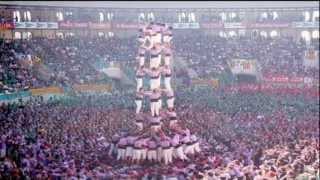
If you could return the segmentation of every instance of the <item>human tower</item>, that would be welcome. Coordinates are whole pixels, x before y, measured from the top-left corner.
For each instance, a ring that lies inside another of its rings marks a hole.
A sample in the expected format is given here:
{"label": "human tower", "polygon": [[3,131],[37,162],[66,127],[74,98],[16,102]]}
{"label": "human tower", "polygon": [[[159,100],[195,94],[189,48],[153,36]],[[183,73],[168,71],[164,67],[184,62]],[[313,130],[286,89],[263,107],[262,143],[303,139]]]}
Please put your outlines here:
{"label": "human tower", "polygon": [[[174,106],[174,102],[175,98],[173,89],[171,86],[171,80],[172,72],[171,68],[173,57],[171,46],[172,34],[172,27],[165,24],[155,23],[151,23],[142,27],[139,32],[138,40],[140,44],[137,59],[138,63],[136,73],[136,80],[137,82],[135,104],[136,102],[136,121],[135,119],[136,128],[134,132],[125,132],[113,136],[112,141],[112,145],[109,154],[115,153],[118,161],[127,161],[137,163],[145,161],[158,162],[167,164],[171,163],[174,159],[189,160],[188,155],[192,155],[201,151],[198,139],[194,134],[191,134],[190,130],[181,126],[178,121]],[[150,101],[150,112],[143,112],[143,107],[145,99]]]}

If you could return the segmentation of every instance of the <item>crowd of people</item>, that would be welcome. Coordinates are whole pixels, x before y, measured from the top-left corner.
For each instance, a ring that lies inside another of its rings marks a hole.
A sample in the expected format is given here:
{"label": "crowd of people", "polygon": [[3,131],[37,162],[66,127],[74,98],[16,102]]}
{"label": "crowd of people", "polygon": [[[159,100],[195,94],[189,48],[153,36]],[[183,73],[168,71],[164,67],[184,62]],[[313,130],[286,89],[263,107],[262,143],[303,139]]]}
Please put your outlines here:
{"label": "crowd of people", "polygon": [[[3,92],[32,88],[45,87],[51,85],[68,85],[95,82],[107,82],[108,77],[97,68],[102,64],[106,66],[112,62],[123,65],[125,72],[130,67],[135,66],[138,44],[134,37],[124,38],[115,37],[106,38],[89,38],[69,37],[61,39],[34,38],[30,40],[1,40],[0,89]],[[315,79],[319,79],[319,69],[315,68],[305,68],[303,64],[304,54],[307,46],[303,40],[297,41],[289,37],[270,38],[265,38],[259,35],[254,37],[250,36],[243,36],[231,38],[227,38],[218,36],[210,36],[200,33],[192,35],[188,34],[174,34],[173,45],[175,57],[181,57],[188,67],[197,73],[198,78],[220,78],[232,79],[232,75],[228,63],[231,59],[240,58],[257,60],[259,68],[259,73],[266,77],[271,75],[276,76],[290,76],[311,77]],[[36,56],[46,68],[40,68],[44,66],[29,66],[23,65],[21,58],[17,57],[17,54],[23,54],[25,59],[29,54],[33,60]],[[186,70],[176,68],[177,78],[184,78],[189,75]],[[312,41],[311,44],[315,50],[319,48],[319,41]]]}
{"label": "crowd of people", "polygon": [[[136,112],[148,114],[152,102],[139,98],[140,109],[136,111],[134,103],[136,87],[131,89],[115,90],[109,94],[99,95],[67,94],[63,97],[46,100],[42,97],[16,103],[0,105],[0,179],[153,179],[255,179],[319,179],[319,127],[314,125],[319,123],[319,93],[309,98],[306,93],[272,93],[260,91],[246,93],[222,87],[217,89],[196,87],[181,89],[176,88],[174,93],[177,121],[185,131],[178,136],[180,138],[193,135],[195,143],[199,143],[201,148],[188,149],[190,141],[181,143],[184,155],[168,159],[164,157],[165,163],[151,163],[140,159],[135,163],[126,159],[129,143],[128,133],[136,130]],[[96,63],[106,64],[114,62],[133,68],[137,61],[138,44],[135,37],[125,38],[114,37],[110,38],[90,38],[68,37],[63,39],[34,38],[30,40],[6,40],[1,42],[0,81],[0,92],[10,92],[32,88],[52,86],[68,86],[76,84],[107,82],[108,80]],[[173,33],[172,45],[175,56],[179,56],[203,79],[230,73],[228,61],[234,58],[255,59],[259,64],[263,75],[309,76],[319,80],[319,69],[303,67],[304,52],[308,48],[305,43],[289,37],[267,38],[260,36],[249,37],[245,36],[230,38],[200,34],[177,34]],[[143,142],[133,145],[142,150],[158,147],[151,137],[147,137],[148,141],[153,141],[153,145]],[[155,118],[169,112],[156,108]],[[170,142],[162,146],[166,148],[177,141]],[[172,77],[169,69],[165,77]],[[168,81],[165,86],[172,88]],[[158,81],[149,85],[159,85]],[[118,151],[125,146],[126,151]],[[197,152],[187,154],[188,150]],[[177,148],[180,148],[178,139]],[[317,43],[311,45],[318,47]]]}
{"label": "crowd of people", "polygon": [[133,93],[126,92],[109,95],[82,95],[72,96],[66,99],[51,99],[45,103],[42,98],[30,100],[25,104],[7,104],[1,106],[1,171],[0,175],[4,178],[12,177],[21,178],[37,178],[50,177],[75,179],[79,178],[100,179],[136,179],[155,177],[161,175],[166,178],[172,177],[183,179],[213,179],[220,178],[224,179],[241,178],[257,179],[262,178],[285,179],[307,177],[314,179],[319,176],[319,127],[314,125],[319,122],[319,103],[315,100],[302,99],[283,97],[272,97],[261,94],[253,95],[214,93],[207,90],[188,90],[177,92],[177,104],[178,120],[187,127],[200,138],[202,152],[189,157],[186,161],[176,160],[168,166],[144,162],[134,165],[127,162],[118,163],[116,156],[107,154],[110,149],[113,136],[120,132],[125,132],[134,127],[135,111]]}

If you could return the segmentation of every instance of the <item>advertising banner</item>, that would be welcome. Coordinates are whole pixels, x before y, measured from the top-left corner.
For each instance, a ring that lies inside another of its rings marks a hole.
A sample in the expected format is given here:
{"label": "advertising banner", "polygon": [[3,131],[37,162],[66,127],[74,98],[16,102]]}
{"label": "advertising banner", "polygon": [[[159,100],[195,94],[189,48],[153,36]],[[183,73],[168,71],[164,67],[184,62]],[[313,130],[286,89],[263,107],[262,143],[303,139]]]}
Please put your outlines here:
{"label": "advertising banner", "polygon": [[110,92],[112,90],[112,86],[108,84],[85,84],[83,85],[74,85],[73,88],[74,90],[84,92]]}
{"label": "advertising banner", "polygon": [[231,28],[229,29],[236,28],[246,28],[246,25],[244,23],[238,22],[236,23],[224,23],[224,28],[228,29]]}
{"label": "advertising banner", "polygon": [[62,89],[58,87],[48,87],[46,88],[40,88],[34,89],[30,89],[30,91],[33,96],[43,95],[50,94],[61,94],[63,93],[63,89]]}
{"label": "advertising banner", "polygon": [[303,83],[305,82],[305,78],[303,77],[297,77],[281,76],[266,76],[263,78],[265,82],[274,83],[294,83],[292,84],[299,83]]}
{"label": "advertising banner", "polygon": [[231,59],[233,60],[229,61],[229,66],[233,74],[241,74],[256,75],[256,69],[257,71],[256,62],[255,60],[237,59]]}
{"label": "advertising banner", "polygon": [[58,29],[58,23],[54,22],[16,22],[15,24],[15,28],[18,29]]}
{"label": "advertising banner", "polygon": [[290,24],[288,23],[251,23],[253,24],[248,24],[248,28],[286,28],[290,26]]}
{"label": "advertising banner", "polygon": [[207,85],[211,86],[215,88],[218,88],[219,86],[219,79],[193,79],[192,82],[192,84],[197,85]]}
{"label": "advertising banner", "polygon": [[15,28],[18,29],[22,28],[26,28],[26,26],[25,22],[16,22],[15,24]]}
{"label": "advertising banner", "polygon": [[84,22],[60,22],[59,24],[59,28],[64,29],[80,28],[88,28],[88,23]]}
{"label": "advertising banner", "polygon": [[37,27],[37,22],[25,22],[25,28],[30,29],[36,29]]}
{"label": "advertising banner", "polygon": [[173,29],[199,29],[200,27],[199,23],[173,23],[172,25]]}
{"label": "advertising banner", "polygon": [[292,27],[297,28],[319,28],[319,22],[293,22],[292,25]]}
{"label": "advertising banner", "polygon": [[140,25],[139,27],[139,24],[128,24],[120,23],[117,23],[113,24],[113,27],[117,29],[139,29]]}
{"label": "advertising banner", "polygon": [[89,22],[89,28],[92,29],[111,29],[111,24],[109,23],[93,23]]}
{"label": "advertising banner", "polygon": [[14,29],[14,23],[0,23],[0,30],[10,29]]}
{"label": "advertising banner", "polygon": [[58,23],[54,22],[47,22],[47,28],[50,29],[58,29]]}
{"label": "advertising banner", "polygon": [[223,28],[223,23],[201,23],[200,26],[201,28],[208,29],[216,29]]}
{"label": "advertising banner", "polygon": [[37,22],[36,25],[37,29],[47,29],[48,28],[48,24],[45,22]]}

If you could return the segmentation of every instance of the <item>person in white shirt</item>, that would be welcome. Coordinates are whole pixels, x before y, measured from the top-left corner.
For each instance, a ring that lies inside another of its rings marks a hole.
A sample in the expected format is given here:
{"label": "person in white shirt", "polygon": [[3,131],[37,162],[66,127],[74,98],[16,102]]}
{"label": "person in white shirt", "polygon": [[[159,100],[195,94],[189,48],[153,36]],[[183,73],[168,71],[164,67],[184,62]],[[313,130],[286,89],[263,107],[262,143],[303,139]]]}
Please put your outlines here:
{"label": "person in white shirt", "polygon": [[144,69],[146,73],[150,76],[150,89],[153,90],[157,88],[160,88],[161,80],[161,70],[162,69],[158,68],[159,69],[153,68],[150,70],[146,68]]}
{"label": "person in white shirt", "polygon": [[137,87],[137,91],[139,91],[139,89],[143,87],[143,79],[145,75],[145,73],[143,69],[143,66],[140,66],[137,70],[136,75]]}
{"label": "person in white shirt", "polygon": [[174,92],[172,91],[166,91],[167,101],[167,106],[169,109],[173,109],[174,107],[174,99],[175,101]]}
{"label": "person in white shirt", "polygon": [[160,114],[160,108],[162,107],[159,107],[159,100],[161,97],[161,93],[158,89],[154,89],[151,93],[149,92],[144,93],[145,95],[149,95],[150,99],[150,102],[151,114],[153,117],[161,115]]}
{"label": "person in white shirt", "polygon": [[143,99],[144,95],[144,92],[142,88],[140,88],[138,92],[136,94],[135,102],[137,107],[136,108],[136,114],[139,114],[141,110],[142,106]]}
{"label": "person in white shirt", "polygon": [[161,46],[157,45],[157,46],[152,47],[150,53],[151,53],[150,64],[150,68],[159,68],[159,67],[161,63],[161,53],[162,49]]}
{"label": "person in white shirt", "polygon": [[164,84],[167,91],[173,91],[171,85],[171,77],[172,73],[171,72],[171,68],[167,65],[166,64],[162,70],[163,75],[165,76],[164,80]]}

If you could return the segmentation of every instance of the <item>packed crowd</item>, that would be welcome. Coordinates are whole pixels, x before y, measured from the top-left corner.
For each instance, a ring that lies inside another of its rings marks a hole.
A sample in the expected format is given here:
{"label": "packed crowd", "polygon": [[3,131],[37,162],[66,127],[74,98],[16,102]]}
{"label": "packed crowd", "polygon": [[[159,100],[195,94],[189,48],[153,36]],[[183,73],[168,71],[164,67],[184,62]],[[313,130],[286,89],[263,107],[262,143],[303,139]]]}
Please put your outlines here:
{"label": "packed crowd", "polygon": [[231,179],[238,178],[261,179],[265,178],[274,179],[306,178],[315,179],[319,177],[319,127],[314,125],[319,122],[319,103],[315,100],[311,100],[283,97],[271,97],[260,94],[250,95],[236,94],[232,96],[225,94],[213,93],[206,90],[195,90],[190,91],[177,92],[177,109],[179,121],[200,137],[201,147],[202,152],[193,156],[189,156],[187,161],[176,160],[168,166],[143,162],[137,165],[116,161],[116,156],[108,154],[111,146],[112,138],[116,133],[129,131],[134,125],[134,99],[131,94],[95,95],[70,97],[66,99],[50,99],[47,103],[41,99],[35,99],[23,104],[2,105],[0,116],[2,122],[1,131],[1,177],[5,179],[11,177],[40,178],[53,177],[51,178],[88,179],[138,179],[158,176],[185,179]]}
{"label": "packed crowd", "polygon": [[[319,70],[315,68],[305,68],[303,64],[304,51],[308,48],[303,40],[297,42],[292,38],[286,37],[274,38],[265,38],[259,35],[255,37],[247,37],[247,36],[231,38],[216,37],[212,37],[199,33],[200,34],[187,35],[183,36],[175,35],[174,43],[177,54],[183,56],[188,63],[190,68],[194,69],[200,77],[209,77],[216,76],[228,69],[228,61],[237,58],[257,60],[258,64],[261,68],[261,73],[266,76],[271,74],[276,75],[292,75],[309,76],[317,78],[319,77]],[[312,41],[311,46],[318,50],[319,45],[319,41]]]}
{"label": "packed crowd", "polygon": [[[20,89],[31,87],[43,87],[51,85],[66,85],[93,82],[105,82],[107,78],[97,67],[102,67],[96,63],[106,64],[113,62],[121,64],[125,67],[132,67],[135,62],[138,44],[134,37],[126,38],[110,37],[112,38],[85,38],[69,37],[64,39],[56,39],[34,38],[28,41],[14,40],[1,40],[0,87],[0,91]],[[218,77],[222,74],[228,77],[231,76],[227,61],[234,58],[256,59],[261,68],[261,72],[263,76],[274,75],[292,75],[312,77],[316,79],[319,78],[319,70],[315,68],[304,68],[303,63],[304,52],[307,48],[305,42],[301,40],[297,42],[292,38],[286,37],[274,38],[265,38],[258,35],[255,37],[245,37],[227,38],[216,36],[209,36],[201,33],[191,34],[174,34],[173,45],[175,56],[181,56],[191,69],[195,70],[199,78]],[[20,58],[16,57],[17,53],[21,53],[26,56],[39,57],[41,61],[47,68],[42,70],[47,76],[37,73],[39,68],[22,65]],[[315,50],[319,48],[319,42],[314,39],[311,43]],[[178,79],[188,75],[188,74],[177,71]]]}

